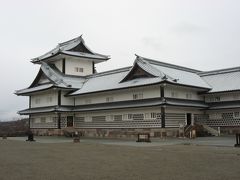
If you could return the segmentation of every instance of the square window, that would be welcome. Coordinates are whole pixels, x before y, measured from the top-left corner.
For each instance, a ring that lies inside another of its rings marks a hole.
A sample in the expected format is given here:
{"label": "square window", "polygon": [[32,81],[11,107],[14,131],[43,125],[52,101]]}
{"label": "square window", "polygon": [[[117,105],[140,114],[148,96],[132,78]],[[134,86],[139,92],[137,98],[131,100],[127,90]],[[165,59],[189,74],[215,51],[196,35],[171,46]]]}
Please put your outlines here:
{"label": "square window", "polygon": [[156,113],[152,112],[151,115],[151,119],[155,119],[156,117]]}
{"label": "square window", "polygon": [[113,97],[106,97],[106,102],[113,102]]}
{"label": "square window", "polygon": [[143,93],[134,93],[133,96],[133,100],[142,99],[143,99]]}
{"label": "square window", "polygon": [[42,117],[40,118],[41,122],[42,123],[46,123],[46,117]]}
{"label": "square window", "polygon": [[123,118],[124,120],[128,120],[128,114],[123,114]]}
{"label": "square window", "polygon": [[171,92],[171,97],[175,98],[178,97],[178,93],[174,91]]}
{"label": "square window", "polygon": [[234,118],[240,118],[240,112],[234,112],[233,115]]}
{"label": "square window", "polygon": [[150,119],[150,113],[145,113],[144,119],[145,118],[146,119]]}
{"label": "square window", "polygon": [[132,114],[128,114],[128,118],[129,120],[132,119]]}
{"label": "square window", "polygon": [[47,101],[48,103],[52,102],[53,99],[52,96],[48,96],[50,97],[47,97]]}
{"label": "square window", "polygon": [[83,72],[83,68],[79,67],[75,67],[74,70],[75,68],[75,72]]}
{"label": "square window", "polygon": [[215,103],[216,102],[219,102],[220,100],[220,96],[218,96],[214,98]]}

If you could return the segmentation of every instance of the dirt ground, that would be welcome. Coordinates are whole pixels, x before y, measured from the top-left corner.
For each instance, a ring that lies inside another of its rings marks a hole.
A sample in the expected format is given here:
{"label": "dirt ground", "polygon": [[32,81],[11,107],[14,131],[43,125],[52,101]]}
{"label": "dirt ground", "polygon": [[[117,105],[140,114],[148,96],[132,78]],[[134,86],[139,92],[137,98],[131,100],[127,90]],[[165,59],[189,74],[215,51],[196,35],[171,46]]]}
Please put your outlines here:
{"label": "dirt ground", "polygon": [[229,180],[240,180],[240,148],[226,147],[221,147],[190,145],[174,145],[147,147],[138,147],[111,145],[84,142],[78,143],[33,143],[21,141],[7,140],[0,140],[0,180],[12,180],[16,179],[25,180],[31,179],[32,180],[56,180],[75,179],[82,180],[95,180],[99,179],[106,180],[126,180],[130,179],[147,180],[155,179],[170,180],[174,179],[189,180]]}

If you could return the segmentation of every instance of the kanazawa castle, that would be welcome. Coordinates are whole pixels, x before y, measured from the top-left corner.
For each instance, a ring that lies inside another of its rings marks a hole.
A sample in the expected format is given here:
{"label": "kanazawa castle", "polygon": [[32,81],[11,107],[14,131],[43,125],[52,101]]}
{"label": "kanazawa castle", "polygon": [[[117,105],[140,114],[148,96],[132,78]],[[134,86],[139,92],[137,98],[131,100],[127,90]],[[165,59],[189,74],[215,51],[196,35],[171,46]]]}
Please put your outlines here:
{"label": "kanazawa castle", "polygon": [[147,132],[154,136],[160,136],[164,131],[167,136],[174,136],[178,134],[179,128],[193,125],[198,123],[208,127],[226,129],[233,131],[240,127],[240,67],[210,71],[206,72],[201,71],[146,58],[136,55],[136,58],[132,66],[98,73],[95,68],[95,64],[110,60],[109,56],[96,53],[87,47],[81,36],[74,39],[58,44],[56,48],[39,57],[32,59],[32,63],[41,65],[39,71],[31,85],[27,88],[15,91],[15,94],[29,97],[29,107],[18,112],[22,115],[29,115],[29,125],[33,132],[40,134],[61,134],[65,131],[69,131],[76,130],[81,132],[86,136],[106,136],[110,137],[119,136],[132,136],[139,132]]}

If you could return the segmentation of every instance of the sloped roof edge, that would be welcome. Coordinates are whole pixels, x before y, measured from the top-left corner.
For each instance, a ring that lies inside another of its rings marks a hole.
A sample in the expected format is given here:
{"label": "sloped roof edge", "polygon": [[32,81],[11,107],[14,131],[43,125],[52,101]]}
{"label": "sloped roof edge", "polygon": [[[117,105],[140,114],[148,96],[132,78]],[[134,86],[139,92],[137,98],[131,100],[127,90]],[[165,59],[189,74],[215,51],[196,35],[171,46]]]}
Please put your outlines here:
{"label": "sloped roof edge", "polygon": [[220,74],[229,73],[236,72],[240,71],[240,66],[237,67],[227,68],[215,70],[209,71],[204,71],[197,74],[201,76],[201,77],[203,76],[207,76]]}
{"label": "sloped roof edge", "polygon": [[[51,58],[57,55],[62,53],[63,54],[67,52],[67,51],[72,52],[71,49],[75,48],[77,46],[82,43],[84,47],[88,50],[93,57],[91,58],[94,58],[94,54],[96,56],[95,59],[103,59],[107,60],[110,59],[110,56],[97,53],[93,52],[90,48],[86,46],[85,42],[81,34],[81,36],[78,37],[58,44],[55,48],[40,56],[35,58],[31,59],[31,62],[36,63],[41,61],[47,59]],[[85,57],[84,55],[78,56],[81,57]]]}
{"label": "sloped roof edge", "polygon": [[140,57],[147,61],[151,64],[158,65],[171,68],[185,71],[194,73],[198,73],[202,72],[202,71],[190,68],[189,68],[182,66],[177,65],[169,63],[164,63],[166,62],[159,61],[152,59],[140,56],[138,57]]}

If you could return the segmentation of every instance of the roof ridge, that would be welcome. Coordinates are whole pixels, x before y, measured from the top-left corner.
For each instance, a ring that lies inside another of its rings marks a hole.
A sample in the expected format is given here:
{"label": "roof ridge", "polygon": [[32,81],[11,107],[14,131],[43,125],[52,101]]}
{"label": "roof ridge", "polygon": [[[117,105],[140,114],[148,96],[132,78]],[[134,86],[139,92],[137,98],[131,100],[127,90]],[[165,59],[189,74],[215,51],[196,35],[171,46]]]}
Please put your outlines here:
{"label": "roof ridge", "polygon": [[121,68],[105,71],[101,72],[85,76],[86,78],[90,77],[89,78],[102,76],[118,73],[123,72],[128,70],[133,66],[128,66],[126,67]]}
{"label": "roof ridge", "polygon": [[[162,78],[166,76],[169,76],[163,72],[160,70],[159,70],[155,67],[150,64],[150,63],[140,56],[136,55],[137,56],[136,59],[137,61],[147,65],[153,70],[158,73],[158,76]],[[154,74],[156,75],[157,74],[153,73]]]}
{"label": "roof ridge", "polygon": [[240,71],[240,66],[235,67],[228,68],[213,70],[209,71],[205,71],[198,73],[198,75],[203,76],[214,75],[228,73]]}
{"label": "roof ridge", "polygon": [[67,41],[61,42],[63,43],[58,43],[59,46],[60,44],[60,46],[68,44],[68,43],[73,41],[73,42],[80,39],[82,40],[82,35],[81,35],[77,37]]}
{"label": "roof ridge", "polygon": [[149,61],[150,64],[159,65],[167,67],[176,69],[181,70],[187,71],[189,72],[198,73],[202,72],[202,71],[190,68],[188,68],[186,67],[173,64],[160,61],[155,60],[153,59],[147,58],[137,55],[137,56],[142,58],[147,61]]}

